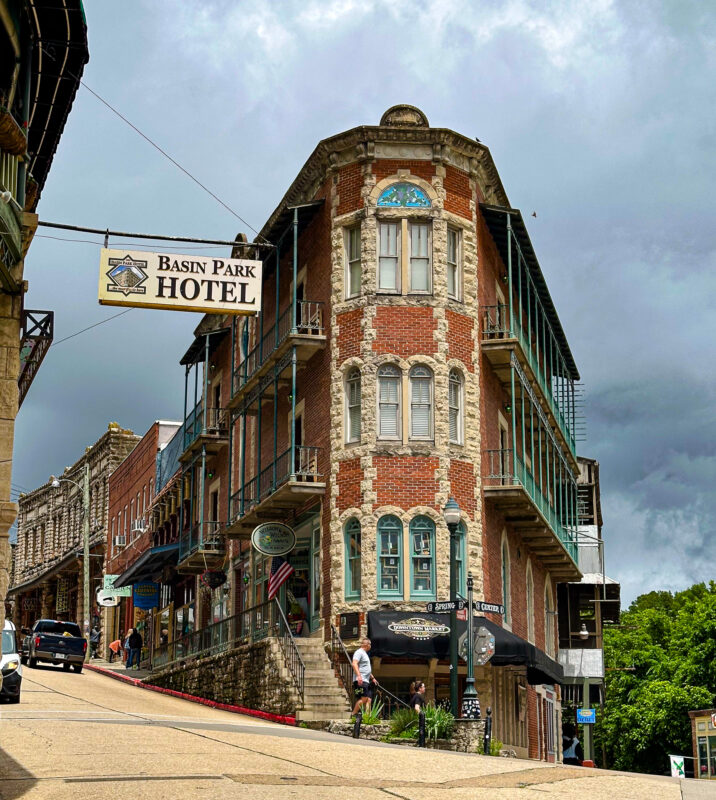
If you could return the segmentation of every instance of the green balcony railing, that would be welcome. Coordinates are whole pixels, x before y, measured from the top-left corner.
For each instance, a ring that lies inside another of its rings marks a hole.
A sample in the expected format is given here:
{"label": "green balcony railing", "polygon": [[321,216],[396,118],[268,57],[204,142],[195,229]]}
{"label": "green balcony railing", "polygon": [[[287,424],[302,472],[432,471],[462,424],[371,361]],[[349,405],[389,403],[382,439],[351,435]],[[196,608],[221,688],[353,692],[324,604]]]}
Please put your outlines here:
{"label": "green balcony railing", "polygon": [[291,447],[286,450],[267,466],[261,470],[260,474],[247,481],[231,498],[231,520],[239,519],[272,494],[281,486],[291,479],[295,481],[309,483],[318,481],[321,476],[318,470],[318,462],[321,448],[301,445],[294,448],[293,463],[291,457]]}
{"label": "green balcony railing", "polygon": [[564,519],[567,509],[560,511],[546,497],[527,464],[510,449],[484,450],[483,463],[487,468],[487,473],[483,468],[483,480],[486,486],[510,486],[519,485],[523,487],[550,527],[576,564],[578,560],[576,492],[574,508],[570,509],[573,522],[567,525]]}
{"label": "green balcony railing", "polygon": [[573,453],[577,451],[574,433],[570,424],[553,392],[552,383],[539,359],[531,346],[529,339],[519,319],[519,312],[513,315],[513,330],[510,329],[510,320],[509,307],[505,304],[483,307],[483,336],[485,340],[517,339],[534,374],[562,433]]}
{"label": "green balcony railing", "polygon": [[199,550],[220,555],[225,552],[225,540],[221,533],[222,523],[218,521],[205,521],[201,523],[197,522],[186,526],[179,537],[179,557],[180,561],[195,551]]}
{"label": "green balcony railing", "polygon": [[324,335],[323,312],[323,302],[297,301],[296,306],[296,326],[294,331],[292,309],[290,305],[279,317],[278,321],[265,332],[260,340],[246,355],[239,365],[235,369],[233,375],[233,394],[237,393],[258,371],[287,338],[292,332],[301,335]]}
{"label": "green balcony railing", "polygon": [[6,151],[0,150],[0,191],[10,191],[11,195],[17,200],[18,184],[18,175],[19,157]]}
{"label": "green balcony railing", "polygon": [[229,414],[226,409],[218,408],[208,408],[205,420],[203,404],[201,400],[187,416],[184,427],[184,451],[202,434],[219,438],[228,436],[229,426]]}

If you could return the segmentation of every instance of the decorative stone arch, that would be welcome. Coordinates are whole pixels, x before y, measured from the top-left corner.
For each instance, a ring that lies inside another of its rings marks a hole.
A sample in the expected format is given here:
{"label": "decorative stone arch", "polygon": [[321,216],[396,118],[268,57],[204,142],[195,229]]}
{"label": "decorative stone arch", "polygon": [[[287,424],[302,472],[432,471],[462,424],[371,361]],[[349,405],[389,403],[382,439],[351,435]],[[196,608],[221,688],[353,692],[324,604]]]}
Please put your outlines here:
{"label": "decorative stone arch", "polygon": [[395,354],[385,353],[374,357],[366,366],[372,369],[376,374],[378,369],[382,366],[389,364],[396,366],[403,372],[411,367],[408,360]]}
{"label": "decorative stone arch", "polygon": [[426,180],[413,175],[405,176],[395,174],[378,181],[372,188],[368,195],[367,201],[369,206],[378,209],[377,202],[382,193],[393,184],[402,183],[412,184],[418,187],[426,196],[430,202],[431,207],[384,207],[388,209],[413,212],[418,211],[429,211],[439,206],[440,198],[435,188]]}

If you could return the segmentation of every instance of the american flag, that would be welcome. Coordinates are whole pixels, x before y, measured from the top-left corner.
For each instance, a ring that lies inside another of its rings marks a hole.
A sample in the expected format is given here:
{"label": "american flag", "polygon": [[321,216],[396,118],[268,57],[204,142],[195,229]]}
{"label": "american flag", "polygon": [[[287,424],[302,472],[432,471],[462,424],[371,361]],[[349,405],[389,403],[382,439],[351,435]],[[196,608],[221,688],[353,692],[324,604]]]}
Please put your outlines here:
{"label": "american flag", "polygon": [[274,598],[278,592],[281,586],[290,576],[294,571],[294,569],[287,560],[280,556],[276,556],[272,558],[270,575],[268,585],[268,599],[270,600]]}

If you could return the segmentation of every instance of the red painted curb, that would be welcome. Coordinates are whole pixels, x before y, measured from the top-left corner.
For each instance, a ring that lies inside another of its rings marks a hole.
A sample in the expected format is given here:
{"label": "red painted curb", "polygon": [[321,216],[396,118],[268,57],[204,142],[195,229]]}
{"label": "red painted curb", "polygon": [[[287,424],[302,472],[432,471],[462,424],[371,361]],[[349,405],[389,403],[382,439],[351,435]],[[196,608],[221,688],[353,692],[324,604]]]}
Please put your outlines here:
{"label": "red painted curb", "polygon": [[251,709],[235,705],[223,703],[177,691],[144,683],[141,679],[129,677],[95,665],[86,664],[84,668],[143,689],[149,690],[208,706],[216,709],[250,716],[296,727],[296,717],[275,714],[258,710]]}

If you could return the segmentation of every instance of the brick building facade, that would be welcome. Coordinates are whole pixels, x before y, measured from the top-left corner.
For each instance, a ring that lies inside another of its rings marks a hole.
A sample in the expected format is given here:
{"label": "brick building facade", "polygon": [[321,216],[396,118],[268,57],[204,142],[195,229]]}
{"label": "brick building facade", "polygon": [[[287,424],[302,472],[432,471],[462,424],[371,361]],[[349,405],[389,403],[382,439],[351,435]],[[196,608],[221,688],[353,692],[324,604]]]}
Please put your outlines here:
{"label": "brick building facade", "polygon": [[15,600],[15,621],[18,626],[31,626],[37,618],[59,618],[75,621],[83,627],[83,523],[82,492],[85,464],[89,464],[90,486],[90,597],[92,605],[92,619],[99,618],[99,611],[94,601],[96,590],[101,582],[108,523],[109,477],[141,438],[111,422],[106,431],[78,460],[59,475],[60,487],[52,487],[51,480],[37,489],[20,497],[14,581],[9,593]]}

